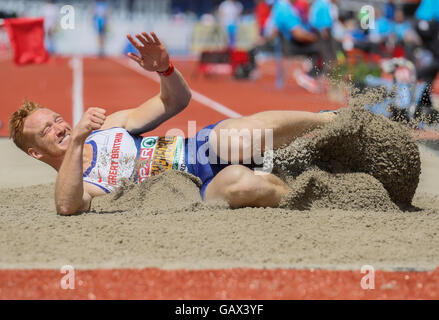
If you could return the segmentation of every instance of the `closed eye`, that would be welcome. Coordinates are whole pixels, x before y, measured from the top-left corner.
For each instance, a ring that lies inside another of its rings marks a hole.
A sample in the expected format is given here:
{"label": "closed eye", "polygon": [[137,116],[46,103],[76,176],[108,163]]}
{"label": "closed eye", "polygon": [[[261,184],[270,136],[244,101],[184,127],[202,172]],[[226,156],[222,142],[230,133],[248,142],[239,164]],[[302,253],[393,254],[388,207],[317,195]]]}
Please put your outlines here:
{"label": "closed eye", "polygon": [[44,130],[43,129],[43,134],[42,135],[44,136],[48,133],[50,126],[46,126]]}
{"label": "closed eye", "polygon": [[[52,126],[50,123],[47,123],[45,127],[41,133],[42,136],[44,137],[49,131]],[[53,120],[57,123],[62,123],[64,121],[62,117],[61,116],[58,116]]]}

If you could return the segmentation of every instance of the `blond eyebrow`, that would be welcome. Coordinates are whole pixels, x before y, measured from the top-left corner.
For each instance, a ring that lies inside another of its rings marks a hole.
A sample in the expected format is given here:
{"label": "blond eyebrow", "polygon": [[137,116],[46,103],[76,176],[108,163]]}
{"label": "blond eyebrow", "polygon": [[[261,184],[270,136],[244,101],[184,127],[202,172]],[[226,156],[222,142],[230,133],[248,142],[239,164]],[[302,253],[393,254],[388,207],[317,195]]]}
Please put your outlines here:
{"label": "blond eyebrow", "polygon": [[44,127],[43,125],[42,130],[41,128],[39,132],[41,136],[42,134],[43,136],[44,131],[49,124],[49,122],[45,122]]}
{"label": "blond eyebrow", "polygon": [[[45,122],[44,126],[42,128],[39,132],[40,135],[43,135],[44,130],[45,130],[49,123],[50,122]],[[53,114],[55,121],[58,118],[63,117],[59,114],[55,113]]]}

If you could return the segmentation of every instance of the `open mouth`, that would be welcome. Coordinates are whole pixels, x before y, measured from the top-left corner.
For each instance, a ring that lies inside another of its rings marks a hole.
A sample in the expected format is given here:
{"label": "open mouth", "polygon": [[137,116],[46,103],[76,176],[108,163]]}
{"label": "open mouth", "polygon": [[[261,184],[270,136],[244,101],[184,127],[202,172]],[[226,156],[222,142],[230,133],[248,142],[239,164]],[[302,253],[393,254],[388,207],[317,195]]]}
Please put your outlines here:
{"label": "open mouth", "polygon": [[68,140],[70,136],[70,134],[66,134],[68,135],[65,135],[63,139],[58,143],[61,144]]}

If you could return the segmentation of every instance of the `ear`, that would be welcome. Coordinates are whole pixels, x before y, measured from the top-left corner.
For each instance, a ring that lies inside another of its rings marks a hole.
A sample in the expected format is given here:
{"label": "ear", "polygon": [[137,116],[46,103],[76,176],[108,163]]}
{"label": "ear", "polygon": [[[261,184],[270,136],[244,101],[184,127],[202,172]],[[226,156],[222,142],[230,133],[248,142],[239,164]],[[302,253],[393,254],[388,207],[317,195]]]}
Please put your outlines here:
{"label": "ear", "polygon": [[33,148],[31,147],[29,147],[28,150],[28,154],[32,157],[38,160],[42,160],[41,159],[43,156],[43,154],[42,154]]}

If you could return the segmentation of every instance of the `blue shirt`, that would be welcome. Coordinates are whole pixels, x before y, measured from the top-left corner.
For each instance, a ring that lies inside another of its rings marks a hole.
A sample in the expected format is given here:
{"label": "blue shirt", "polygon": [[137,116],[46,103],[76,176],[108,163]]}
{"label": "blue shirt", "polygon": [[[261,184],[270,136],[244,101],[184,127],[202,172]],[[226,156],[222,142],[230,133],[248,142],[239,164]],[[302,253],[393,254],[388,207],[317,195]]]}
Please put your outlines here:
{"label": "blue shirt", "polygon": [[328,0],[315,0],[310,8],[309,19],[311,26],[319,30],[327,28],[331,28],[333,24],[333,20],[331,14],[331,5]]}
{"label": "blue shirt", "polygon": [[407,21],[405,21],[401,23],[395,23],[394,26],[394,31],[397,36],[398,40],[403,40],[406,33],[412,29],[412,28],[409,22]]}
{"label": "blue shirt", "polygon": [[395,5],[392,3],[386,3],[384,6],[383,10],[384,12],[384,16],[388,19],[392,20],[394,19],[395,11]]}
{"label": "blue shirt", "polygon": [[384,17],[379,17],[375,22],[375,29],[373,29],[371,30],[371,34],[377,34],[380,36],[386,36],[393,32],[394,31],[394,27],[393,23],[386,18]]}
{"label": "blue shirt", "polygon": [[291,4],[288,0],[278,0],[273,7],[271,14],[270,20],[274,25],[282,34],[285,38],[290,40],[292,38],[291,31],[295,28],[299,27],[303,27],[301,19],[297,11]]}
{"label": "blue shirt", "polygon": [[439,20],[439,4],[437,0],[422,0],[422,1],[415,13],[416,18],[429,21],[435,18],[438,22]]}

